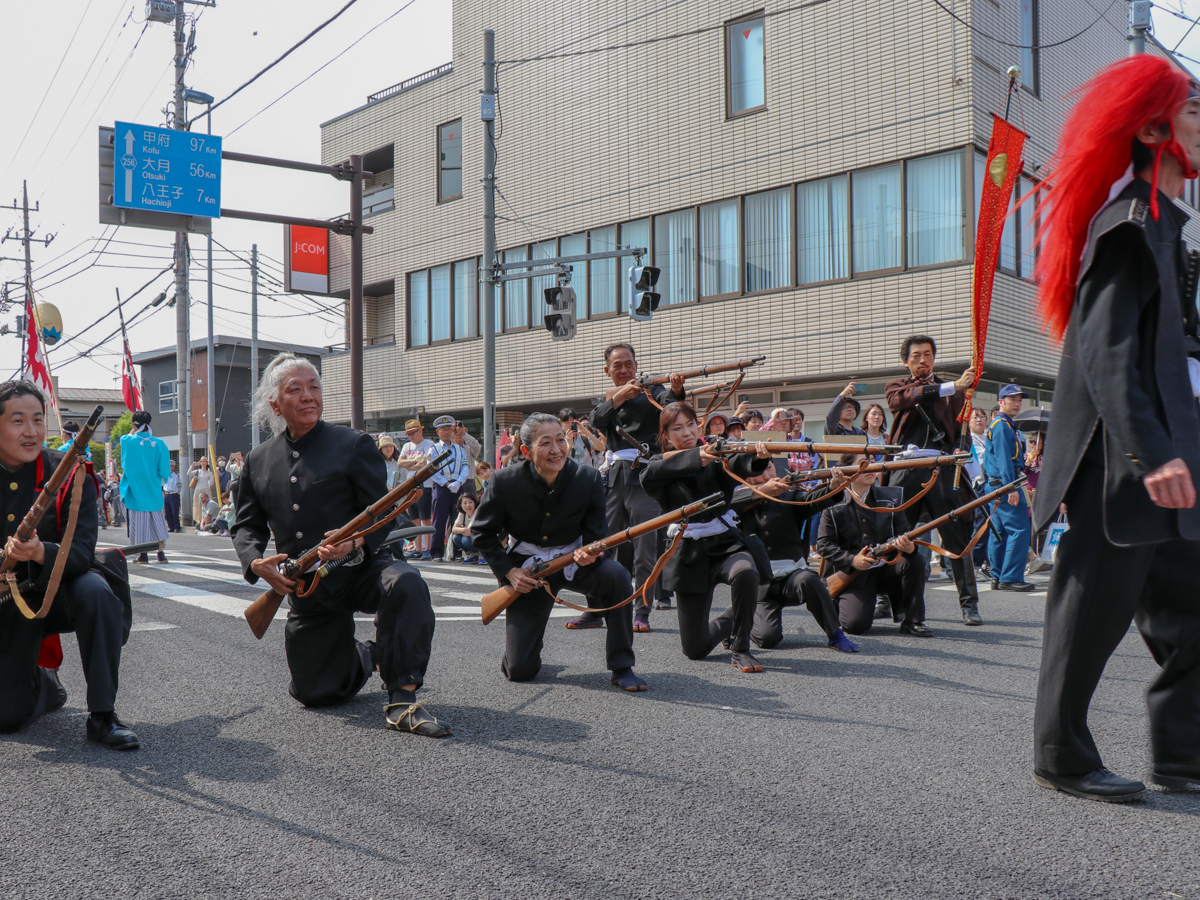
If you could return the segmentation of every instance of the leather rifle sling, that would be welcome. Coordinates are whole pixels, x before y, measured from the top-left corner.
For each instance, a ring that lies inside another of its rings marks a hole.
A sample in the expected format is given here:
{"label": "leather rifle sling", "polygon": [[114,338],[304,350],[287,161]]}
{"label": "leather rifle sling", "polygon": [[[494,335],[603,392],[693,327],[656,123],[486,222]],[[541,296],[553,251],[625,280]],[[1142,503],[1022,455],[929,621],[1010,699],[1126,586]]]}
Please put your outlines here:
{"label": "leather rifle sling", "polygon": [[83,480],[78,463],[72,471],[73,483],[66,530],[59,545],[44,598],[39,610],[35,613],[26,602],[19,591],[16,576],[12,571],[5,573],[5,578],[14,602],[24,617],[28,619],[41,619],[46,617],[50,611],[61,582],[73,538],[82,496]]}
{"label": "leather rifle sling", "polygon": [[658,561],[646,581],[629,597],[617,604],[604,608],[596,608],[577,605],[561,599],[551,590],[547,581],[540,578],[538,582],[555,603],[584,613],[602,613],[615,610],[630,604],[640,596],[644,599],[646,591],[655,584],[666,564],[672,557],[677,550],[688,522],[684,521],[668,549]]}
{"label": "leather rifle sling", "polygon": [[[806,506],[825,501],[832,492],[827,493],[813,500],[804,501],[786,500],[767,494],[734,473],[729,466],[728,458],[722,458],[722,464],[725,472],[734,480],[747,488],[753,493],[763,498],[780,504],[798,506]],[[848,480],[841,489],[845,490],[848,485]]]}
{"label": "leather rifle sling", "polygon": [[935,467],[929,481],[924,484],[921,490],[907,501],[896,507],[885,507],[875,508],[867,505],[855,495],[853,491],[849,492],[854,503],[865,510],[877,513],[885,513],[903,511],[909,508],[918,502],[932,489],[940,474],[940,467]]}

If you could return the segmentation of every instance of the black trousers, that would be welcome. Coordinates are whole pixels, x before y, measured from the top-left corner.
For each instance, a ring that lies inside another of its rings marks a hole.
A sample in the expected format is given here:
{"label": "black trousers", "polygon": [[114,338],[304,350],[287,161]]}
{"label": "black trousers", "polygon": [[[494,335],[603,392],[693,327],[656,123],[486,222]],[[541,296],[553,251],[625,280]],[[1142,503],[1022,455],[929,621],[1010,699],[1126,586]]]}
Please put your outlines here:
{"label": "black trousers", "polygon": [[[610,475],[606,499],[606,512],[610,534],[641,523],[661,514],[661,506],[640,486],[640,470],[634,470],[630,462],[614,461],[613,466],[621,466],[620,470]],[[651,532],[623,545],[618,548],[618,558],[632,575],[634,584],[640,586],[649,576],[660,554],[659,532]],[[649,605],[641,598],[635,601],[637,613],[649,614]],[[649,599],[653,599],[660,586],[656,586]]]}
{"label": "black trousers", "polygon": [[164,514],[169,532],[177,532],[181,531],[181,527],[179,518],[180,508],[180,497],[179,493],[164,493]]}
{"label": "black trousers", "polygon": [[352,698],[364,685],[374,669],[371,647],[355,640],[354,612],[374,613],[376,631],[375,654],[385,687],[394,690],[411,683],[421,687],[430,656],[435,621],[428,588],[414,567],[381,554],[360,567],[354,578],[332,594],[322,585],[310,598],[293,598],[285,629],[285,648],[291,679],[289,693],[302,704],[312,707],[336,704]]}
{"label": "black trousers", "polygon": [[[908,521],[914,524],[942,516],[975,497],[964,476],[960,491],[954,491],[955,466],[942,466],[937,481],[931,490],[918,503],[906,510]],[[950,566],[959,597],[960,606],[964,609],[978,609],[978,595],[974,567],[969,559],[950,560]],[[949,552],[960,553],[971,540],[973,518],[965,516],[953,520],[938,529],[944,546]],[[929,469],[909,469],[890,473],[889,485],[901,487],[905,503],[919,492],[930,476]]]}
{"label": "black trousers", "polygon": [[[722,558],[710,559],[709,588],[705,593],[676,592],[678,618],[682,651],[690,659],[703,659],[719,644],[727,638],[731,638],[731,649],[735,652],[748,652],[758,597],[759,575],[753,558],[749,552],[741,550]],[[731,607],[717,619],[709,620],[713,591],[718,582],[731,587]]]}
{"label": "black trousers", "polygon": [[[503,674],[511,681],[527,681],[536,676],[542,664],[541,657],[545,631],[554,602],[543,588],[519,596],[506,610],[505,652],[501,667]],[[628,597],[633,591],[628,571],[613,559],[604,559],[591,565],[579,567],[570,582],[561,571],[552,575],[547,580],[555,594],[567,589],[585,594],[589,608],[603,608],[615,605]],[[613,671],[634,666],[632,611],[630,604],[602,614],[606,622],[606,659],[608,668]]]}
{"label": "black trousers", "polygon": [[827,637],[832,638],[839,628],[838,608],[825,583],[814,570],[804,568],[772,581],[765,598],[758,601],[754,617],[751,639],[758,646],[769,649],[779,644],[783,638],[782,608],[805,605]]}
{"label": "black trousers", "polygon": [[1154,770],[1169,775],[1175,769],[1191,775],[1200,771],[1200,608],[1196,576],[1200,569],[1200,542],[1181,540],[1125,548],[1108,543],[1103,530],[1103,469],[1084,460],[1066,495],[1070,528],[1061,539],[1049,587],[1034,726],[1036,768],[1053,774],[1076,775],[1098,769],[1103,763],[1087,724],[1088,707],[1107,661],[1134,621],[1161,670],[1147,693]]}
{"label": "black trousers", "polygon": [[910,623],[923,623],[925,616],[924,588],[926,576],[924,560],[918,553],[903,554],[895,565],[886,565],[860,573],[855,579],[838,597],[839,617],[842,629],[848,634],[865,634],[872,625],[877,595],[884,594],[888,596],[895,620]]}
{"label": "black trousers", "polygon": [[90,712],[108,712],[114,709],[123,636],[123,606],[99,572],[90,571],[74,579],[63,581],[50,613],[44,620],[25,619],[11,600],[0,606],[0,732],[12,732],[30,723],[43,714],[57,696],[55,684],[37,662],[44,636],[55,633],[76,632],[87,688],[87,707]]}

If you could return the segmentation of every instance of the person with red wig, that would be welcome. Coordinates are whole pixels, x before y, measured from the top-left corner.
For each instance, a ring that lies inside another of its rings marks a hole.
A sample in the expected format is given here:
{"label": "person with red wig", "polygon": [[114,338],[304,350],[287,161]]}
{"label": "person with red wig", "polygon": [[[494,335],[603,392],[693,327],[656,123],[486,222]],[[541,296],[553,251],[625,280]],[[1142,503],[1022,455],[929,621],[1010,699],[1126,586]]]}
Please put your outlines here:
{"label": "person with red wig", "polygon": [[1048,593],[1035,719],[1035,783],[1089,799],[1118,802],[1142,797],[1146,785],[1106,770],[1087,724],[1088,707],[1108,659],[1135,621],[1161,671],[1148,692],[1154,782],[1169,789],[1200,787],[1200,607],[1196,603],[1196,573],[1200,568],[1200,517],[1193,480],[1200,475],[1200,415],[1188,367],[1199,368],[1195,299],[1183,291],[1187,255],[1181,232],[1187,217],[1174,201],[1200,164],[1200,89],[1189,76],[1165,59],[1139,54],[1106,67],[1080,89],[1040,199],[1042,250],[1037,264],[1040,315],[1051,337],[1063,344],[1055,404],[1035,506],[1035,527],[1043,529],[1065,503],[1071,527],[1060,544]]}

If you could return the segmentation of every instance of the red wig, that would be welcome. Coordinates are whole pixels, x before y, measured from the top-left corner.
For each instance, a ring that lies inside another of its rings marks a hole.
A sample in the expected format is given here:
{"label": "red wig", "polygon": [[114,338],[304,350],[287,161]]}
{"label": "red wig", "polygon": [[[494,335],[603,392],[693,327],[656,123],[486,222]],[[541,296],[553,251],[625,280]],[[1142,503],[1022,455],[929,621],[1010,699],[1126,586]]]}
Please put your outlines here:
{"label": "red wig", "polygon": [[[1107,66],[1076,92],[1079,97],[1064,126],[1059,146],[1042,189],[1037,211],[1041,219],[1039,234],[1041,250],[1036,266],[1039,295],[1039,315],[1054,340],[1061,341],[1069,320],[1075,295],[1079,270],[1091,220],[1107,201],[1110,190],[1132,164],[1135,135],[1144,125],[1169,125],[1189,96],[1189,76],[1165,59],[1141,53]],[[1162,151],[1166,150],[1179,160],[1189,177],[1196,177],[1171,128],[1170,140],[1155,146],[1151,208],[1153,218],[1158,219],[1157,178]]]}

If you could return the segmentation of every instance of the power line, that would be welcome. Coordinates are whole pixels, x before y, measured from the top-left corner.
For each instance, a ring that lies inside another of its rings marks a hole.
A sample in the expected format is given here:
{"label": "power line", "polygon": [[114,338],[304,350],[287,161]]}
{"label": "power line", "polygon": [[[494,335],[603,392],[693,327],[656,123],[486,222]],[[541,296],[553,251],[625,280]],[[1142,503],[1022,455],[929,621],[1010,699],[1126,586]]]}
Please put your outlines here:
{"label": "power line", "polygon": [[75,30],[61,58],[25,132],[4,172],[4,176],[0,176],[0,180],[6,177],[22,148],[45,102],[70,51],[89,10],[94,0],[88,0],[87,6],[80,17]]}
{"label": "power line", "polygon": [[[107,311],[96,320],[84,328],[68,337],[65,337],[48,350],[50,353],[78,338],[98,325],[116,311],[115,308]],[[127,302],[137,296],[148,288],[164,274],[171,270],[172,266],[167,266],[131,294],[123,299],[122,303]]]}
{"label": "power line", "polygon": [[411,6],[417,0],[407,0],[409,1],[383,20],[363,34],[343,50],[324,64],[290,88],[277,98],[254,114],[230,131],[226,133],[226,137],[231,136],[247,124],[290,94],[344,55],[368,36]]}
{"label": "power line", "polygon": [[[689,30],[616,45],[559,53],[552,53],[517,59],[496,61],[496,66],[520,64],[544,60],[570,58],[610,52],[623,49],[630,49],[683,38],[695,36],[727,28],[727,23],[720,23]],[[783,9],[761,13],[761,18],[773,17],[829,4],[833,0],[807,0],[809,1]]]}
{"label": "power line", "polygon": [[998,44],[1016,49],[1042,50],[1061,46],[1077,39],[1105,18],[1118,0],[1111,0],[1110,4],[1092,22],[1076,33],[1066,38],[1054,42],[1028,45],[1014,43],[997,38],[980,29],[963,19],[949,8],[940,0],[933,0],[934,3],[949,15],[972,31]]}
{"label": "power line", "polygon": [[304,37],[281,55],[228,95],[220,100],[210,105],[204,113],[188,121],[188,127],[194,121],[205,115],[210,115],[212,111],[232,98],[286,58],[293,52],[334,21],[358,1],[350,0],[331,17],[311,31]]}

